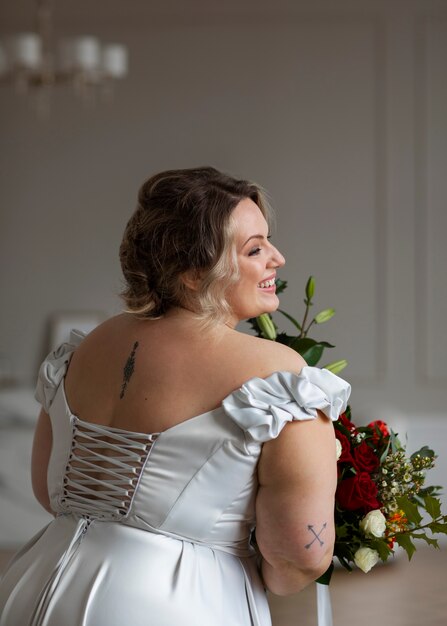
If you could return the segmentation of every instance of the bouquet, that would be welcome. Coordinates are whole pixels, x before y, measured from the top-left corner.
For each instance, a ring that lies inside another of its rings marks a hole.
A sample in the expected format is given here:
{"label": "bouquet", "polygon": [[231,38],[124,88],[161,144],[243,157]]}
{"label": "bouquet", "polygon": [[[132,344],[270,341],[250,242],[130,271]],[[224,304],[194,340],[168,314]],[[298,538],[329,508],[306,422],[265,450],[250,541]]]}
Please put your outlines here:
{"label": "bouquet", "polygon": [[336,536],[334,554],[345,568],[351,571],[353,563],[366,573],[380,560],[385,561],[394,553],[396,545],[402,547],[410,560],[416,548],[414,540],[421,540],[431,546],[439,548],[435,535],[440,533],[447,534],[447,517],[441,513],[441,503],[437,496],[440,487],[424,486],[426,471],[434,466],[436,455],[427,445],[409,456],[395,433],[381,420],[374,421],[366,426],[358,427],[353,424],[349,408],[334,424],[337,444],[338,466],[338,484],[336,494],[335,516]]}
{"label": "bouquet", "polygon": [[[397,546],[404,548],[410,560],[416,548],[414,540],[421,540],[432,547],[439,548],[436,535],[447,534],[447,516],[442,514],[438,486],[425,486],[425,473],[435,465],[436,454],[427,445],[409,456],[397,435],[384,421],[376,420],[365,426],[356,426],[351,420],[351,410],[348,405],[346,412],[334,423],[337,449],[338,484],[336,493],[335,518],[336,536],[334,555],[344,567],[351,572],[353,564],[366,573],[380,560],[385,561],[393,554]],[[334,309],[325,309],[310,319],[309,314],[315,289],[314,277],[309,277],[305,291],[305,312],[301,322],[279,308],[279,313],[286,317],[299,332],[296,336],[279,331],[270,314],[264,314],[248,321],[259,336],[284,343],[299,352],[310,366],[315,366],[319,361],[325,349],[335,347],[328,342],[315,340],[308,337],[309,329],[315,324],[321,324],[332,318],[335,313]],[[343,359],[323,366],[336,374],[346,367],[347,361]],[[328,585],[334,568],[333,564],[317,582]],[[277,293],[283,291],[288,284],[284,281],[277,280]]]}

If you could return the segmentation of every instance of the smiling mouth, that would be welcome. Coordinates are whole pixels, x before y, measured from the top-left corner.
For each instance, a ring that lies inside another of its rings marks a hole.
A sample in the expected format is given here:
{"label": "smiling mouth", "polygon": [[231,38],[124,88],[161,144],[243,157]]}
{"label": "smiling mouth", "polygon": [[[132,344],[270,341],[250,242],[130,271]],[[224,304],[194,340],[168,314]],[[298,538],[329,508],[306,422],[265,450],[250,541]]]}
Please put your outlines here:
{"label": "smiling mouth", "polygon": [[262,289],[266,288],[270,288],[274,286],[275,284],[275,279],[274,277],[270,279],[265,281],[260,282],[257,286]]}

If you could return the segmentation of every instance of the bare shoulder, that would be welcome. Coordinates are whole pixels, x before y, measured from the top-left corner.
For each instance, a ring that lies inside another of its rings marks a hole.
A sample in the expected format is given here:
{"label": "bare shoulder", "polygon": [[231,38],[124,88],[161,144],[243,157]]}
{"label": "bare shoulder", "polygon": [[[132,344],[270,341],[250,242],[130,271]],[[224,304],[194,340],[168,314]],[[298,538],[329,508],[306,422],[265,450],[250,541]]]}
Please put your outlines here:
{"label": "bare shoulder", "polygon": [[98,350],[103,351],[109,347],[115,346],[117,342],[126,332],[129,326],[126,316],[122,313],[105,320],[87,334],[79,345],[76,350],[77,355],[82,354],[82,355],[92,353],[92,355],[97,354]]}
{"label": "bare shoulder", "polygon": [[76,348],[72,356],[67,377],[67,387],[71,386],[83,372],[88,379],[95,373],[109,371],[114,365],[115,359],[119,358],[122,363],[126,358],[126,349],[129,353],[129,346],[133,346],[132,341],[133,336],[123,315],[117,315],[104,321],[86,335]]}
{"label": "bare shoulder", "polygon": [[265,377],[277,371],[290,371],[298,374],[305,365],[306,367],[306,362],[296,351],[285,345],[278,342],[256,337],[238,332],[236,341],[238,345],[238,350],[241,360],[241,365],[257,371],[251,372],[253,376]]}

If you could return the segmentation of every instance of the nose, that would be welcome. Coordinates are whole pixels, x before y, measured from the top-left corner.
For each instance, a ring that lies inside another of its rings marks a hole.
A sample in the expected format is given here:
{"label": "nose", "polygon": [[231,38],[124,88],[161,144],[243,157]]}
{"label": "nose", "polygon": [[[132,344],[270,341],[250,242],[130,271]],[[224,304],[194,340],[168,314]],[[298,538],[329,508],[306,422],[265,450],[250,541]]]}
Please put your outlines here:
{"label": "nose", "polygon": [[271,245],[272,250],[271,251],[271,264],[278,268],[283,267],[285,264],[285,259],[284,257],[275,246]]}

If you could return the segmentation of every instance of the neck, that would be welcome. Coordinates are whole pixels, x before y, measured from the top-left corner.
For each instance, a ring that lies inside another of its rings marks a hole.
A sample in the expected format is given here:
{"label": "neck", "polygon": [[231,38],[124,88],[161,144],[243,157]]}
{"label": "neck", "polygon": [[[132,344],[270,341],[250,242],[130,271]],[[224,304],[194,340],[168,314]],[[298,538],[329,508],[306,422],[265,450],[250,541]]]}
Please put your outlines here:
{"label": "neck", "polygon": [[[173,307],[164,315],[165,319],[168,319],[187,322],[192,325],[200,325],[200,320],[197,319],[197,313],[194,311],[183,306],[176,306],[178,307]],[[234,331],[239,321],[230,317],[224,322],[219,322],[210,327],[204,332],[208,332],[220,334],[224,330],[229,329]]]}

